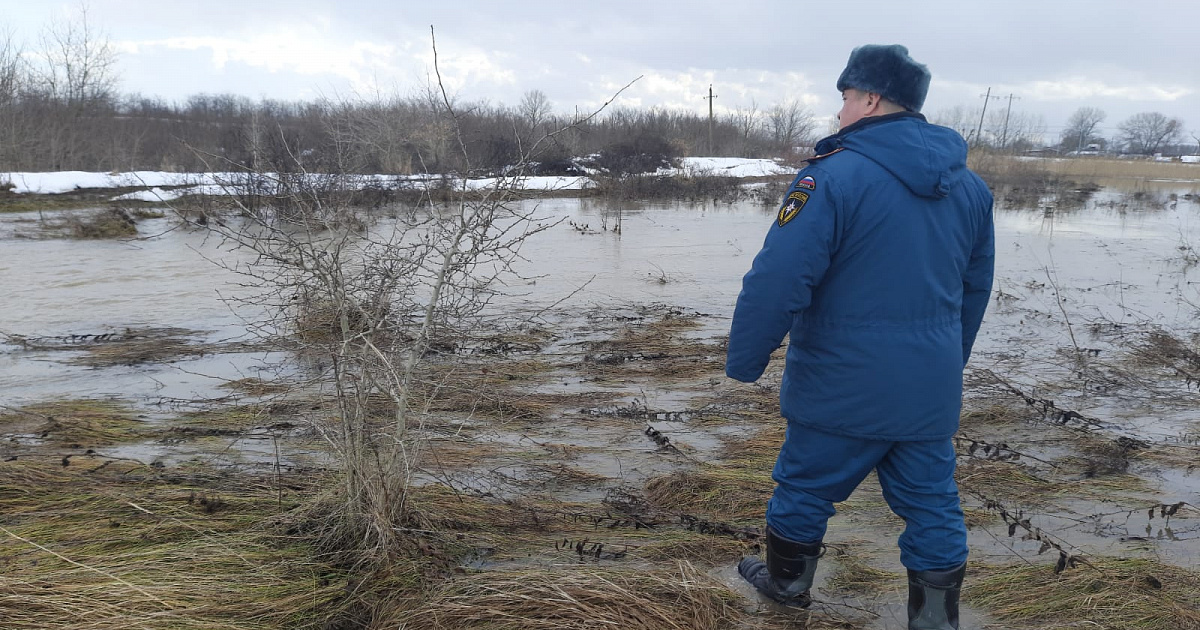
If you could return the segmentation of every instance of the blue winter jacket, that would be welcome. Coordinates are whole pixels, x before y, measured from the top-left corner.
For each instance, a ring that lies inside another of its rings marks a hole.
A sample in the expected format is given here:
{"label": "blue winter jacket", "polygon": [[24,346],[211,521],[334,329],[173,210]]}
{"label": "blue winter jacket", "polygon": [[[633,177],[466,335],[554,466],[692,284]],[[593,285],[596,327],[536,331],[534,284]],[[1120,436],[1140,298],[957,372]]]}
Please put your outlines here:
{"label": "blue winter jacket", "polygon": [[786,334],[790,333],[780,398],[782,415],[790,422],[829,433],[888,441],[944,439],[957,432],[962,392],[962,374],[986,308],[992,287],[994,254],[992,196],[984,183],[966,167],[967,146],[958,132],[928,123],[920,114],[905,112],[863,119],[817,144],[817,156],[797,175],[738,296],[729,340],[726,370],[728,377],[747,382],[757,381]]}

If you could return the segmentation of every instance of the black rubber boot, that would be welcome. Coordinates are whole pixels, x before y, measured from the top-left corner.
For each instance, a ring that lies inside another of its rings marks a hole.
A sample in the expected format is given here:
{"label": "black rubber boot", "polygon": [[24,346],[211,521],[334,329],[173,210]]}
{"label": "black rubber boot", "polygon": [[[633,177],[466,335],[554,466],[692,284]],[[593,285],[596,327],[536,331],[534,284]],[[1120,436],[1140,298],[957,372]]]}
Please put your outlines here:
{"label": "black rubber boot", "polygon": [[822,543],[799,543],[781,536],[768,526],[766,530],[766,563],[754,556],[745,558],[738,565],[739,574],[765,596],[784,605],[805,608],[811,604],[810,589],[814,579],[818,559],[823,555]]}
{"label": "black rubber boot", "polygon": [[966,566],[965,562],[957,568],[941,571],[908,571],[909,587],[909,601],[908,606],[909,630],[959,630],[959,598]]}

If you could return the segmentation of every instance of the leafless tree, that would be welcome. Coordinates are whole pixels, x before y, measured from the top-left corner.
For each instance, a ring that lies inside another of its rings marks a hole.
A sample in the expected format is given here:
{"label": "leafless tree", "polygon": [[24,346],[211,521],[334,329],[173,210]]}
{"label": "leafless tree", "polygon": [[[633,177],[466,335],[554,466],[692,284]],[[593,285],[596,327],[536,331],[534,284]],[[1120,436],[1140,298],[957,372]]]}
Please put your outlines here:
{"label": "leafless tree", "polygon": [[736,154],[744,158],[756,154],[758,149],[755,140],[760,134],[763,122],[761,113],[757,104],[753,99],[748,106],[740,106],[736,108],[729,118],[732,124],[737,129],[739,146]]}
{"label": "leafless tree", "polygon": [[42,63],[38,67],[37,76],[52,98],[70,106],[79,107],[110,100],[114,95],[117,78],[115,70],[118,55],[105,34],[97,29],[88,19],[88,6],[82,3],[78,8],[78,17],[54,21],[44,29],[40,37]]}
{"label": "leafless tree", "polygon": [[1183,132],[1184,125],[1182,120],[1177,118],[1170,118],[1158,112],[1146,112],[1133,115],[1119,126],[1121,138],[1129,152],[1138,154],[1151,155],[1157,152],[1163,147],[1177,142]]}
{"label": "leafless tree", "polygon": [[28,136],[21,128],[22,117],[19,108],[19,100],[22,93],[27,89],[28,73],[22,57],[23,51],[16,42],[12,31],[0,32],[0,164],[16,164],[22,153],[21,146]]}
{"label": "leafless tree", "polygon": [[538,129],[547,119],[551,113],[551,105],[547,96],[541,91],[536,89],[525,92],[518,107],[518,114],[532,130]]}
{"label": "leafless tree", "polygon": [[1097,128],[1106,118],[1106,113],[1101,109],[1094,107],[1080,107],[1071,115],[1061,136],[1061,145],[1064,149],[1081,150],[1087,145],[1098,141],[1094,134]]}
{"label": "leafless tree", "polygon": [[767,117],[768,132],[777,152],[781,155],[791,155],[800,145],[806,145],[812,141],[816,125],[812,112],[795,99],[774,105],[768,110]]}
{"label": "leafless tree", "polygon": [[980,116],[978,107],[973,110],[961,105],[957,105],[951,108],[939,110],[929,117],[931,122],[953,129],[966,139],[971,140],[976,128],[976,124]]}
{"label": "leafless tree", "polygon": [[989,115],[984,128],[984,138],[990,138],[993,146],[1001,149],[1012,150],[1023,150],[1042,143],[1046,127],[1043,116],[1020,111],[1010,112],[1002,109]]}

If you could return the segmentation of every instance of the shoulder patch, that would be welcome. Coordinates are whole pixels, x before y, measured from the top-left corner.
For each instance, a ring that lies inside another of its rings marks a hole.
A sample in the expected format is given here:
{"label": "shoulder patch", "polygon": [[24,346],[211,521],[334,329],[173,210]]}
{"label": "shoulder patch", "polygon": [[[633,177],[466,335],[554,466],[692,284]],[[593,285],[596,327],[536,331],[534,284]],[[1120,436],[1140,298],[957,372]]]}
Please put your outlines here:
{"label": "shoulder patch", "polygon": [[811,176],[805,176],[796,183],[796,188],[800,188],[810,190],[815,190],[816,186],[815,179]]}
{"label": "shoulder patch", "polygon": [[779,210],[777,222],[781,228],[798,215],[811,196],[807,193],[798,190],[790,193]]}

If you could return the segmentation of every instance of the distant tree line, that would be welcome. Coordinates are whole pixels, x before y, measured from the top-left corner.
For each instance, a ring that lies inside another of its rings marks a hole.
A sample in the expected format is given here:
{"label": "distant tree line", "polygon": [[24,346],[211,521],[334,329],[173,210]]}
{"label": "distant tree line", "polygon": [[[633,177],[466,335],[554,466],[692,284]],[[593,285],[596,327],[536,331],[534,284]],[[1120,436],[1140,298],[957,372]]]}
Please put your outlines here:
{"label": "distant tree line", "polygon": [[1119,124],[1114,137],[1106,137],[1100,133],[1100,126],[1108,117],[1101,108],[1087,106],[1078,108],[1071,116],[1062,132],[1056,137],[1047,135],[1045,122],[1039,116],[1003,109],[984,112],[982,107],[970,108],[957,106],[937,112],[930,117],[931,121],[957,129],[972,145],[1017,152],[1038,148],[1051,147],[1062,153],[1123,153],[1135,155],[1177,155],[1200,152],[1200,137],[1192,136],[1193,143],[1185,142],[1185,121],[1156,112],[1146,112],[1135,114]]}
{"label": "distant tree line", "polygon": [[[0,170],[19,171],[71,170],[104,171],[155,170],[183,171],[288,168],[328,171],[405,173],[500,172],[537,139],[572,122],[572,117],[553,112],[544,92],[530,90],[516,106],[452,101],[459,125],[451,125],[436,85],[423,86],[411,95],[303,102],[257,101],[231,94],[199,94],[177,103],[117,91],[116,52],[106,38],[89,26],[85,15],[46,26],[32,55],[11,37],[0,32]],[[541,172],[571,172],[573,158],[593,155],[595,163],[614,170],[652,170],[673,157],[693,155],[759,157],[802,155],[818,134],[812,112],[794,101],[759,110],[755,105],[711,120],[697,111],[612,109],[552,138],[536,158]]]}

